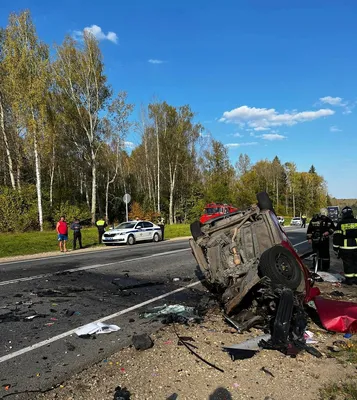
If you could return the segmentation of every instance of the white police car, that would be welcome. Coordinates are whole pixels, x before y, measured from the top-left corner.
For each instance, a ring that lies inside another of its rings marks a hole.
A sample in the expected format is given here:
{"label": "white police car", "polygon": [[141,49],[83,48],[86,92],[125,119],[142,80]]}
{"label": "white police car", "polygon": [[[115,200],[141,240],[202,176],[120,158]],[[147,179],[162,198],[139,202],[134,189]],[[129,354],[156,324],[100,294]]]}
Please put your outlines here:
{"label": "white police car", "polygon": [[102,236],[102,241],[105,245],[125,243],[131,245],[132,245],[139,241],[152,241],[157,242],[162,239],[161,228],[153,223],[149,221],[128,221],[120,224],[115,228],[105,232]]}

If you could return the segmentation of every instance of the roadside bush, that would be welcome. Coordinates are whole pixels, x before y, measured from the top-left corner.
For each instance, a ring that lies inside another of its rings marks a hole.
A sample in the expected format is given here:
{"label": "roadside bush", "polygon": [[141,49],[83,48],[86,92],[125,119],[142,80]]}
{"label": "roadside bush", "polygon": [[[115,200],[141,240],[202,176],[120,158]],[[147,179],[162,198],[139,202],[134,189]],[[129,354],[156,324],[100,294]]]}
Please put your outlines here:
{"label": "roadside bush", "polygon": [[38,215],[37,204],[36,187],[33,185],[29,185],[21,188],[21,192],[7,187],[0,187],[0,232],[10,232],[21,231],[23,232],[38,229]]}
{"label": "roadside bush", "polygon": [[67,201],[67,202],[63,203],[58,207],[55,208],[53,218],[56,222],[59,220],[60,216],[64,215],[65,216],[68,223],[72,222],[75,218],[78,218],[80,222],[87,221],[85,220],[91,219],[91,214],[86,204],[82,204],[76,205],[71,204]]}

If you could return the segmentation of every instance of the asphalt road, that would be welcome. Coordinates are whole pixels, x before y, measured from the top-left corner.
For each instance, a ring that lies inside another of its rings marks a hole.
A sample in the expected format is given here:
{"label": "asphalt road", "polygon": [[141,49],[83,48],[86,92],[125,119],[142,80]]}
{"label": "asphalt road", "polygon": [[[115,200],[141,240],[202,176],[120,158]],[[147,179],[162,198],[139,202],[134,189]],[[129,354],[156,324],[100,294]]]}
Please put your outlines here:
{"label": "asphalt road", "polygon": [[[208,294],[199,281],[195,262],[186,239],[156,243],[145,243],[132,246],[115,247],[111,250],[63,254],[58,256],[4,263],[0,263],[0,399],[5,397],[29,399],[36,391],[45,390],[64,381],[70,376],[96,362],[102,362],[106,357],[131,343],[131,338],[134,333],[154,332],[162,323],[140,318],[139,314],[148,308],[165,304],[182,304],[195,307],[200,301],[207,301]],[[79,338],[74,331],[84,325],[97,320],[120,326],[120,332],[98,335],[88,339]],[[287,234],[300,254],[307,252],[309,247],[305,239],[307,230],[286,228]]]}

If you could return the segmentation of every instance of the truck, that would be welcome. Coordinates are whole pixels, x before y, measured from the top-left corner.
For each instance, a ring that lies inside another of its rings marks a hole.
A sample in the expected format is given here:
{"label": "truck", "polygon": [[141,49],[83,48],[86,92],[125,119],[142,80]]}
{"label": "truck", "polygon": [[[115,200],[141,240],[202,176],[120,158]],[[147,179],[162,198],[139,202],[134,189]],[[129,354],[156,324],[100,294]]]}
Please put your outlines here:
{"label": "truck", "polygon": [[200,218],[200,223],[203,224],[212,219],[221,216],[239,211],[237,210],[239,209],[231,205],[222,203],[208,203],[204,208],[204,212],[202,216]]}
{"label": "truck", "polygon": [[328,216],[336,225],[339,219],[339,217],[340,211],[339,206],[328,206],[327,208],[328,214]]}

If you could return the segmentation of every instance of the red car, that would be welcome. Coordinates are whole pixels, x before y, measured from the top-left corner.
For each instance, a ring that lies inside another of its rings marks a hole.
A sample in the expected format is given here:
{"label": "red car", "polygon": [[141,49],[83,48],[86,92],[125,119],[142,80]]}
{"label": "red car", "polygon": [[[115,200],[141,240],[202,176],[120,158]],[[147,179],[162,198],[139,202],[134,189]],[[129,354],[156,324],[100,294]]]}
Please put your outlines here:
{"label": "red car", "polygon": [[238,211],[238,208],[234,207],[231,205],[219,203],[210,203],[205,206],[204,210],[204,214],[201,216],[200,221],[203,224],[212,219],[232,213]]}
{"label": "red car", "polygon": [[193,237],[190,241],[191,248],[201,271],[204,275],[206,284],[214,293],[218,293],[226,314],[233,317],[242,330],[258,325],[266,330],[277,314],[277,310],[282,298],[291,296],[289,308],[299,310],[298,314],[303,315],[303,304],[310,299],[313,280],[309,271],[298,255],[286,234],[280,225],[269,198],[264,192],[257,195],[258,204],[246,210],[237,212],[231,216],[226,216],[209,221],[202,225],[198,222],[191,224],[191,232]]}

